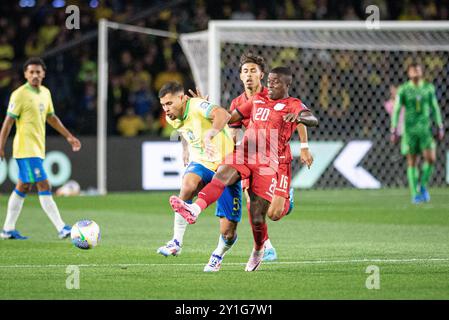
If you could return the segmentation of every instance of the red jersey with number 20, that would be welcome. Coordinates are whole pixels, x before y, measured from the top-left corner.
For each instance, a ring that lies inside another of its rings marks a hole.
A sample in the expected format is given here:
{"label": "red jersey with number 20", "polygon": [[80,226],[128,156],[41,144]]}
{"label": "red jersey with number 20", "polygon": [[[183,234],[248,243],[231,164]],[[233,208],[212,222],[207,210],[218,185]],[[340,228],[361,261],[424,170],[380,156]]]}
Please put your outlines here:
{"label": "red jersey with number 20", "polygon": [[[232,100],[230,107],[230,112],[231,112],[237,108],[237,107],[242,105],[249,101],[251,97],[249,99],[244,91],[242,94]],[[242,120],[240,121],[235,123],[229,124],[229,127],[234,128],[240,128],[242,125],[246,128],[248,128],[250,120],[249,114],[247,118],[240,119]],[[265,87],[263,87],[261,92],[259,93],[266,96],[268,93],[268,89]]]}
{"label": "red jersey with number 20", "polygon": [[248,159],[255,153],[251,154],[251,148],[257,147],[257,154],[258,158],[257,163],[269,161],[270,165],[274,162],[275,164],[284,163],[290,163],[292,159],[289,142],[297,126],[297,123],[284,121],[283,117],[290,113],[299,114],[303,111],[308,110],[306,106],[297,98],[289,97],[277,100],[272,100],[266,95],[260,93],[252,97],[247,103],[235,108],[244,118],[250,117],[250,123],[245,133],[243,140],[248,153]]}

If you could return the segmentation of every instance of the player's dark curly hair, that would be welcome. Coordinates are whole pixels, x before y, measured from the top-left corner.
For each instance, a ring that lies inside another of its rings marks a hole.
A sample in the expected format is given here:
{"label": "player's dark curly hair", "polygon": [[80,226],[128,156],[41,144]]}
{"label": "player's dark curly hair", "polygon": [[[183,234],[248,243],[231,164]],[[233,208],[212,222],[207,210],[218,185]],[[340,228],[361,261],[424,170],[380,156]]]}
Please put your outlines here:
{"label": "player's dark curly hair", "polygon": [[38,57],[32,57],[27,60],[26,61],[23,66],[23,70],[24,72],[26,71],[28,66],[31,65],[39,65],[44,69],[42,70],[46,71],[46,65],[42,59]]}
{"label": "player's dark curly hair", "polygon": [[173,81],[172,81],[164,84],[160,90],[159,89],[158,97],[161,98],[170,93],[171,94],[175,94],[180,92],[184,92],[184,88],[183,85],[177,82]]}
{"label": "player's dark curly hair", "polygon": [[256,55],[251,52],[244,52],[240,58],[240,61],[239,72],[241,72],[242,66],[247,63],[253,63],[258,65],[261,71],[261,72],[265,72],[266,67],[265,63],[265,59],[262,56]]}

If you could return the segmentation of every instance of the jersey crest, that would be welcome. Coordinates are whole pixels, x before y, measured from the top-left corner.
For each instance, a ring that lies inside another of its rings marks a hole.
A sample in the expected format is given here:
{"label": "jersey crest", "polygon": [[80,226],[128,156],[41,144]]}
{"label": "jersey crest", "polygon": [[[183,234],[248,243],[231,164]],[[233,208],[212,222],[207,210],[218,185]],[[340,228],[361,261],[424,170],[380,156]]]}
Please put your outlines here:
{"label": "jersey crest", "polygon": [[278,103],[274,106],[274,110],[279,111],[283,109],[284,109],[284,108],[286,105],[282,103]]}
{"label": "jersey crest", "polygon": [[207,110],[211,105],[211,103],[207,102],[203,102],[198,106],[201,108],[205,110]]}

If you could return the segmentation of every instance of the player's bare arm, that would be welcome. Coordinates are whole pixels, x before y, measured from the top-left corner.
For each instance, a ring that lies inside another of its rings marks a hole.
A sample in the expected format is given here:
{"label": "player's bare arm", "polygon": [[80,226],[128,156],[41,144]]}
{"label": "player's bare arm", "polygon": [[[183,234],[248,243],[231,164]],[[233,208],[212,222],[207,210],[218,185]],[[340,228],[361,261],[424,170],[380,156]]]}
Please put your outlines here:
{"label": "player's bare arm", "polygon": [[402,106],[401,99],[400,94],[401,96],[401,90],[398,90],[397,97],[396,95],[391,121],[391,127],[390,132],[391,136],[390,137],[390,141],[395,144],[399,141],[399,134],[397,129],[399,120],[399,115],[401,111]]}
{"label": "player's bare arm", "polygon": [[211,157],[214,153],[213,145],[211,141],[227,124],[231,116],[224,108],[220,107],[215,107],[211,112],[209,116],[212,122],[212,129],[208,130],[204,138],[204,142],[206,150],[206,153]]}
{"label": "player's bare arm", "polygon": [[189,158],[188,143],[184,138],[185,137],[181,136],[181,139],[183,151],[183,160],[184,166],[187,166],[189,162]]}
{"label": "player's bare arm", "polygon": [[308,137],[307,128],[304,124],[300,124],[297,126],[297,130],[299,135],[301,146],[301,150],[300,157],[301,163],[306,165],[309,169],[313,162],[313,157],[308,146]]}
{"label": "player's bare arm", "polygon": [[296,120],[297,123],[303,124],[308,127],[314,127],[318,126],[318,119],[313,115],[311,111],[304,111],[300,113]]}
{"label": "player's bare arm", "polygon": [[15,122],[15,119],[7,115],[3,123],[0,134],[0,157],[2,161],[5,157],[5,147],[7,139],[13,126]]}
{"label": "player's bare arm", "polygon": [[228,123],[233,123],[238,122],[243,119],[243,117],[237,110],[233,110],[231,114],[230,113],[230,117]]}
{"label": "player's bare arm", "polygon": [[434,115],[434,119],[438,127],[437,138],[440,143],[444,138],[444,129],[441,112],[437,99],[435,92],[435,90],[433,90],[433,92],[431,102],[432,114]]}
{"label": "player's bare arm", "polygon": [[71,133],[62,123],[59,118],[55,115],[51,115],[47,117],[47,123],[64,137],[65,137],[68,142],[72,147],[72,149],[75,153],[81,149],[81,142],[74,136]]}

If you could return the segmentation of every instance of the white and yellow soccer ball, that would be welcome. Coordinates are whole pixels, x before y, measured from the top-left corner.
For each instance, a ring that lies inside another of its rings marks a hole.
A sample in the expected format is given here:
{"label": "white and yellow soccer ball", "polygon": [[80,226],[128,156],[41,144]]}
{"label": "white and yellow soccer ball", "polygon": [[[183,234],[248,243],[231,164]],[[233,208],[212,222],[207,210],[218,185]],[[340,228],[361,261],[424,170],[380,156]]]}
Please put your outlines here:
{"label": "white and yellow soccer ball", "polygon": [[96,246],[100,240],[101,237],[99,225],[95,221],[85,219],[87,220],[81,220],[74,224],[71,230],[71,235],[72,243],[77,247],[81,249],[90,249]]}

